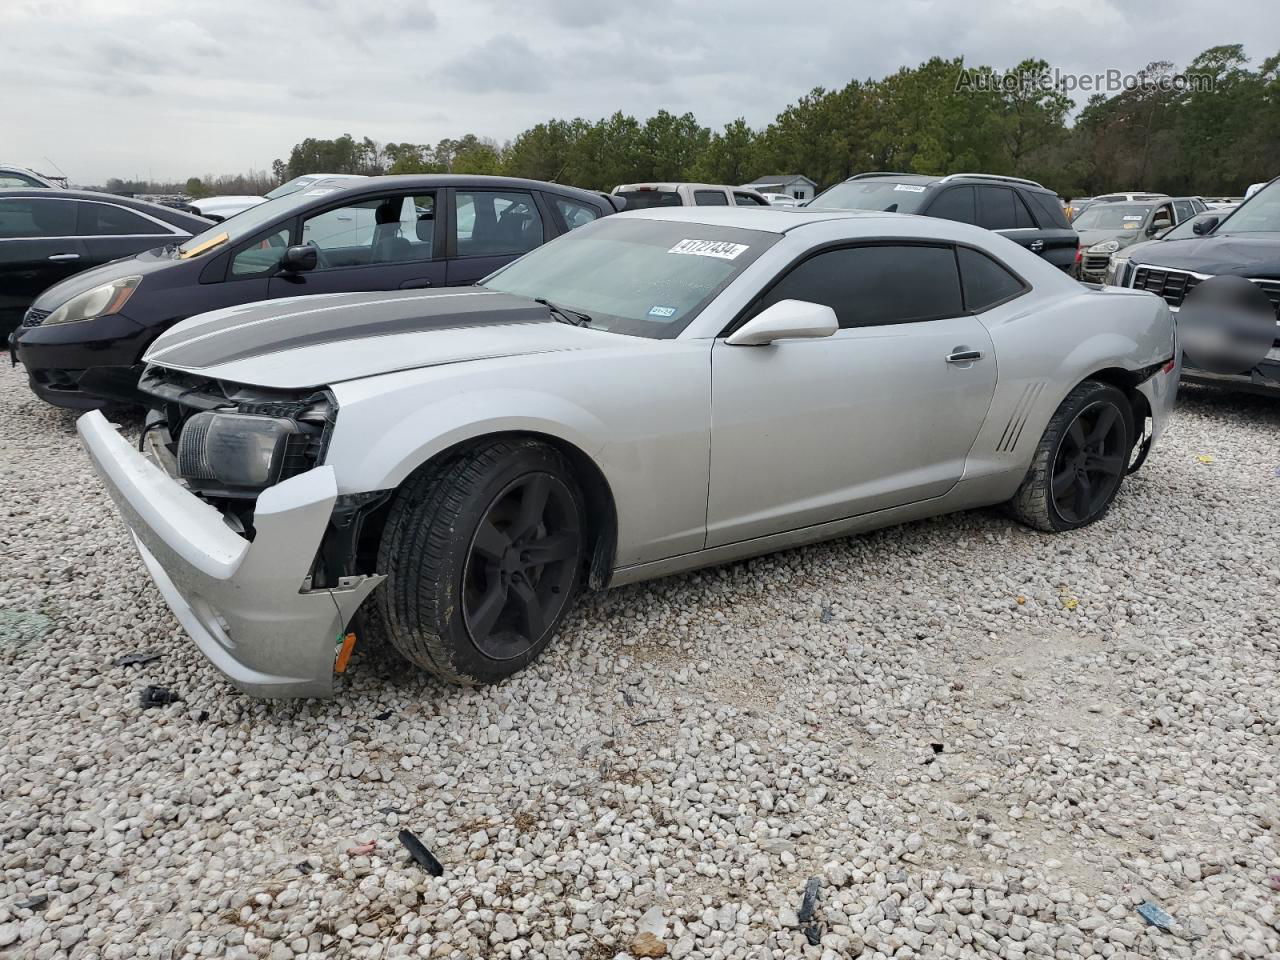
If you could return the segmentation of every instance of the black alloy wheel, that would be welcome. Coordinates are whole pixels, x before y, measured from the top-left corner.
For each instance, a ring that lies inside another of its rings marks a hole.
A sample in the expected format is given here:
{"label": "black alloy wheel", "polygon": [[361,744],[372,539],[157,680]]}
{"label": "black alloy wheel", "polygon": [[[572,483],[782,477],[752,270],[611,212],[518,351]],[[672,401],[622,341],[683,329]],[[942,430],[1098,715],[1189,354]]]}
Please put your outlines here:
{"label": "black alloy wheel", "polygon": [[463,575],[462,605],[465,624],[477,649],[493,660],[509,660],[521,656],[538,644],[552,624],[556,623],[569,601],[582,558],[583,538],[573,494],[559,478],[547,473],[531,473],[510,482],[488,506],[472,538]]}
{"label": "black alloy wheel", "polygon": [[1128,459],[1127,439],[1128,433],[1120,411],[1113,403],[1098,401],[1078,413],[1066,431],[1059,446],[1052,473],[1052,496],[1055,508],[1062,518],[1072,524],[1087,522],[1101,513],[1110,502],[1123,475]]}
{"label": "black alloy wheel", "polygon": [[592,548],[586,501],[570,463],[557,449],[534,438],[501,436],[481,439],[426,464],[408,478],[391,501],[378,548],[377,568],[386,573],[386,582],[369,597],[365,619],[371,632],[388,640],[408,660],[446,681],[469,686],[497,682],[533,663],[550,642],[584,584],[586,560]]}
{"label": "black alloy wheel", "polygon": [[1089,525],[1104,516],[1120,490],[1132,450],[1136,425],[1130,399],[1116,385],[1088,379],[1076,385],[1059,404],[1031,455],[1030,466],[1020,486],[1006,506],[1023,524],[1047,532],[1063,532]]}

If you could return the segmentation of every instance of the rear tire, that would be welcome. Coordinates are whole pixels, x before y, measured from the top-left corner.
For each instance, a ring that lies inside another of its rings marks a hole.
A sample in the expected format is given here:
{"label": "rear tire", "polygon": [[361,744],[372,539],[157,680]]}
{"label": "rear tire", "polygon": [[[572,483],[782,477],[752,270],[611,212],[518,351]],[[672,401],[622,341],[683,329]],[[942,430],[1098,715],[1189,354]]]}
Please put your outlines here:
{"label": "rear tire", "polygon": [[1131,404],[1117,387],[1088,379],[1075,387],[1065,398],[1050,421],[1036,449],[1030,469],[1008,507],[1013,516],[1030,527],[1047,532],[1061,532],[1089,525],[1104,516],[1121,488],[1134,441]]}
{"label": "rear tire", "polygon": [[541,653],[575,600],[585,563],[587,531],[583,496],[565,459],[556,449],[530,438],[501,439],[482,442],[430,465],[410,478],[393,499],[379,547],[378,568],[388,579],[374,595],[375,615],[370,619],[406,659],[447,681],[470,686],[495,682],[522,669]]}

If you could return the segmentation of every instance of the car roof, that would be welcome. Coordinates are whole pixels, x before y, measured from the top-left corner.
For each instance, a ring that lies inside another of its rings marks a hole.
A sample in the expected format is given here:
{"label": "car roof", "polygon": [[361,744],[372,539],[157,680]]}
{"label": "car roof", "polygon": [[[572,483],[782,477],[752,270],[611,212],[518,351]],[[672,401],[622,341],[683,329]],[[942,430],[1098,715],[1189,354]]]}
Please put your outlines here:
{"label": "car roof", "polygon": [[[498,176],[454,174],[412,174],[375,176],[356,181],[335,191],[352,195],[386,189],[440,188],[449,186],[494,189],[514,189],[548,191],[586,198],[599,202],[606,195],[597,191],[591,191],[571,186],[522,178]],[[329,193],[330,200],[335,195]]]}
{"label": "car roof", "polygon": [[934,175],[915,174],[909,173],[881,172],[877,171],[852,176],[841,182],[854,182],[862,180],[877,180],[882,179],[911,184],[920,184],[927,185],[940,181],[941,177]]}
{"label": "car roof", "polygon": [[59,201],[78,200],[105,202],[137,210],[183,228],[192,227],[202,230],[212,225],[210,221],[166,205],[103,192],[66,189],[60,189],[53,193],[47,188],[13,188],[0,191],[0,200],[28,198]]}
{"label": "car roof", "polygon": [[657,207],[621,212],[620,217],[683,222],[713,226],[733,227],[781,234],[797,228],[819,222],[839,220],[867,220],[905,216],[876,211],[832,210],[817,210],[809,208],[708,206],[698,207],[681,206],[677,207]]}
{"label": "car roof", "polygon": [[945,177],[933,175],[876,171],[857,175],[847,178],[843,183],[863,181],[885,180],[905,184],[929,186],[948,183],[1000,185],[1057,196],[1054,191],[1040,183],[1023,178],[1008,177],[978,173],[956,173]]}
{"label": "car roof", "polygon": [[757,193],[761,192],[757,187],[680,181],[673,181],[655,182],[638,182],[618,185],[612,192],[650,190],[660,190],[674,192],[680,187],[688,187],[694,189],[708,189],[738,191]]}

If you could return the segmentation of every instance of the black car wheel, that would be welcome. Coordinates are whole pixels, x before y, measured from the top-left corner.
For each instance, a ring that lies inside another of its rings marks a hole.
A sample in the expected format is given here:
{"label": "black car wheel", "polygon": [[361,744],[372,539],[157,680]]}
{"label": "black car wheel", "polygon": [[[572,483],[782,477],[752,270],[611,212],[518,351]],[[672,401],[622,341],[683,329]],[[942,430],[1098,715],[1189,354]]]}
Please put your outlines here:
{"label": "black car wheel", "polygon": [[408,480],[392,502],[380,546],[378,567],[389,579],[374,595],[375,615],[372,620],[407,659],[448,681],[469,685],[493,682],[520,670],[542,652],[571,605],[581,582],[586,554],[586,522],[583,497],[565,459],[552,447],[530,439],[499,439],[474,446],[429,467]]}
{"label": "black car wheel", "polygon": [[1105,514],[1118,492],[1126,472],[1133,443],[1132,412],[1126,396],[1114,386],[1096,381],[1084,381],[1071,391],[1055,413],[1037,447],[1029,472],[1009,505],[1016,518],[1037,529],[1053,532],[1075,529],[1094,522]]}

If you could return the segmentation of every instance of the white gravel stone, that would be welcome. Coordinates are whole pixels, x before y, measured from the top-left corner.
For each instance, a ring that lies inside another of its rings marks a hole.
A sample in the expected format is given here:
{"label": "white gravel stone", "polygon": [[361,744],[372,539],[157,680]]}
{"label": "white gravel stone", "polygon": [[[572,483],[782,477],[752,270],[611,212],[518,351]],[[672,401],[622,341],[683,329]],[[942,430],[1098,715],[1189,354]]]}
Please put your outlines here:
{"label": "white gravel stone", "polygon": [[[0,805],[0,946],[16,956],[91,958],[473,957],[595,960],[622,955],[642,930],[657,931],[675,960],[847,957],[1267,957],[1280,954],[1280,911],[1267,877],[1280,873],[1280,642],[1274,608],[1280,591],[1280,402],[1189,391],[1166,438],[1100,524],[1056,538],[1024,530],[993,510],[942,518],[586,598],[542,660],[504,685],[472,691],[444,686],[406,669],[390,652],[360,645],[337,697],[327,702],[269,703],[238,696],[194,649],[152,585],[75,439],[72,417],[35,401],[16,372],[0,367],[0,560],[0,729],[4,729],[4,790]],[[437,880],[408,860],[396,837],[409,828],[446,866]],[[1164,905],[1189,940],[1152,931],[1135,912],[1147,898]],[[182,701],[142,711],[136,697],[146,684],[170,686]],[[813,920],[797,918],[806,879],[823,878]],[[160,653],[154,663],[120,668],[112,661],[133,650]],[[378,844],[367,857],[345,851],[370,839]]]}

